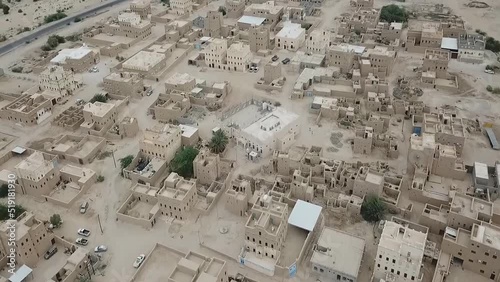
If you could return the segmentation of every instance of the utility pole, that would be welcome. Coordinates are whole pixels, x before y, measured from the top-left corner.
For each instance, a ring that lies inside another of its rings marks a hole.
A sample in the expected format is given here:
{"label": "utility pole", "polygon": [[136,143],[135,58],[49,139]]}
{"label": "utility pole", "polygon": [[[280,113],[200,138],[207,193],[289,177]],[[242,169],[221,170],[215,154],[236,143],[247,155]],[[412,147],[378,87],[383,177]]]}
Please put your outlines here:
{"label": "utility pole", "polygon": [[116,162],[115,158],[114,153],[115,150],[113,150],[111,151],[114,164],[115,169],[117,166],[116,167]]}
{"label": "utility pole", "polygon": [[101,232],[102,235],[103,233],[103,231],[101,223],[99,213],[97,217],[99,225]]}

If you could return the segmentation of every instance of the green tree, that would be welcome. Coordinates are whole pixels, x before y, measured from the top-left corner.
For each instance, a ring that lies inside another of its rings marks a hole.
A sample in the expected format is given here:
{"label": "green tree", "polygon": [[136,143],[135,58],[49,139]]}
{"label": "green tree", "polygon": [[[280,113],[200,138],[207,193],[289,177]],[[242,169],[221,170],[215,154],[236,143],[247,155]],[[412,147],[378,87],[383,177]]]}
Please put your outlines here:
{"label": "green tree", "polygon": [[5,15],[9,14],[10,7],[6,5],[3,5],[2,8],[3,12]]}
{"label": "green tree", "polygon": [[394,4],[389,5],[385,6],[381,9],[380,19],[381,21],[390,22],[388,23],[397,22],[407,22],[408,20],[409,15],[407,11],[405,9]]}
{"label": "green tree", "polygon": [[134,157],[132,155],[128,155],[125,157],[120,159],[119,162],[120,160],[120,165],[122,169],[123,169],[129,166],[132,162]]}
{"label": "green tree", "polygon": [[175,155],[173,160],[171,161],[170,166],[171,171],[175,172],[184,177],[193,177],[193,162],[197,155],[199,151],[192,147],[185,147]]}
{"label": "green tree", "polygon": [[97,178],[97,182],[103,182],[105,179],[105,177],[101,175],[100,174]]}
{"label": "green tree", "polygon": [[224,17],[227,13],[226,8],[223,6],[219,6],[218,11],[221,12]]}
{"label": "green tree", "polygon": [[489,50],[496,53],[500,52],[500,41],[497,40],[491,37],[487,37],[485,47],[486,50]]}
{"label": "green tree", "polygon": [[46,45],[53,49],[57,47],[59,44],[59,42],[57,38],[52,36],[50,36],[47,40],[47,41]]}
{"label": "green tree", "polygon": [[493,87],[490,85],[489,84],[486,88],[486,89],[488,92],[492,92],[493,91]]}
{"label": "green tree", "polygon": [[2,184],[0,187],[0,198],[4,198],[8,196],[8,184]]}
{"label": "green tree", "polygon": [[50,218],[50,223],[56,228],[60,227],[61,223],[62,223],[61,216],[58,214],[53,214]]}
{"label": "green tree", "polygon": [[90,99],[90,103],[93,103],[97,101],[97,102],[106,103],[108,99],[106,95],[102,94],[95,94],[91,100]]}
{"label": "green tree", "polygon": [[57,11],[56,13],[49,15],[44,18],[44,22],[47,23],[48,23],[59,20],[63,18],[67,17],[67,15],[61,11]]}
{"label": "green tree", "polygon": [[217,154],[222,153],[225,149],[228,143],[228,138],[223,130],[218,130],[218,131],[214,133],[210,141],[209,146],[212,152]]}
{"label": "green tree", "polygon": [[4,220],[15,219],[21,215],[22,213],[26,211],[23,207],[19,205],[15,205],[14,208],[13,218],[11,218],[11,214],[8,206],[7,205],[2,203],[1,205],[0,203],[0,220]]}
{"label": "green tree", "polygon": [[371,194],[367,195],[361,207],[361,214],[364,220],[368,221],[369,222],[375,222],[379,221],[383,219],[387,211],[387,209],[386,205],[378,196]]}

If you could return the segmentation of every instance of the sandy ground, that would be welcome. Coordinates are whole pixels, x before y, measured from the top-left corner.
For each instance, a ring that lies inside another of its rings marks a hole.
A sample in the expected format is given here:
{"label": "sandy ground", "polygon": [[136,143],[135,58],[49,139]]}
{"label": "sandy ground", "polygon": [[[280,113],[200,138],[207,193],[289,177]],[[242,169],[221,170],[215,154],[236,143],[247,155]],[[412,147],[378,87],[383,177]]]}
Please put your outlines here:
{"label": "sandy ground", "polygon": [[0,19],[2,23],[0,30],[0,34],[9,37],[17,34],[24,28],[34,29],[44,22],[44,18],[49,15],[56,13],[56,11],[60,10],[69,15],[76,13],[82,10],[106,1],[107,0],[45,0],[34,2],[30,0],[22,0],[20,1],[11,1],[11,3],[3,2],[9,6],[10,10],[9,14],[5,15],[1,12]]}

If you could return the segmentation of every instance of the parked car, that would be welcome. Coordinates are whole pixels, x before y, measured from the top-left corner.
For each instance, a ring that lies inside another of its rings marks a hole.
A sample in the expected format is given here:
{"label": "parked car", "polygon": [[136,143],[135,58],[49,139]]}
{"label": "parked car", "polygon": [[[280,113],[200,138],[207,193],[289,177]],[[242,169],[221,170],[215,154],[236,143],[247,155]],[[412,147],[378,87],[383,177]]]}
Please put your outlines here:
{"label": "parked car", "polygon": [[274,62],[278,60],[280,58],[276,55],[275,54],[272,58],[273,63]]}
{"label": "parked car", "polygon": [[56,246],[53,246],[49,248],[44,255],[44,258],[47,260],[51,258],[55,253],[57,253],[58,250]]}
{"label": "parked car", "polygon": [[283,65],[284,64],[288,64],[290,61],[290,59],[288,58],[284,58],[286,59],[282,60]]}
{"label": "parked car", "polygon": [[94,73],[99,72],[99,69],[98,68],[94,66],[95,67],[93,67],[90,69],[89,70],[90,73]]}
{"label": "parked car", "polygon": [[87,237],[89,237],[91,233],[91,231],[87,229],[83,228],[80,229],[79,228],[77,233],[80,235]]}
{"label": "parked car", "polygon": [[94,251],[96,253],[105,252],[107,251],[107,247],[104,245],[100,245],[96,247],[95,246]]}
{"label": "parked car", "polygon": [[495,74],[495,72],[494,71],[489,69],[485,69],[485,71],[483,72],[490,74]]}
{"label": "parked car", "polygon": [[85,246],[88,245],[88,240],[84,238],[77,238],[75,241],[76,244]]}
{"label": "parked car", "polygon": [[80,207],[80,212],[81,214],[85,214],[89,206],[89,203],[86,201],[82,203]]}
{"label": "parked car", "polygon": [[137,257],[133,264],[134,268],[136,268],[140,267],[140,266],[143,262],[144,261],[146,256],[143,254],[141,254],[141,255]]}
{"label": "parked car", "polygon": [[148,90],[147,94],[145,95],[150,96],[153,94],[153,89],[149,89],[151,90]]}

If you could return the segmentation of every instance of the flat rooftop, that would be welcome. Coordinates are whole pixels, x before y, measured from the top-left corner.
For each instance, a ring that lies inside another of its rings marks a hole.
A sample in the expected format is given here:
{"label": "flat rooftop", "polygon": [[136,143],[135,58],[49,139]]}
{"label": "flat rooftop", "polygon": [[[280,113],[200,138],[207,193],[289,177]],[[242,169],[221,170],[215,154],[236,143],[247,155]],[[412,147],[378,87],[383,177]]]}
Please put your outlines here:
{"label": "flat rooftop", "polygon": [[[52,169],[54,168],[54,164],[50,161],[45,159],[42,152],[36,151],[30,155],[22,161],[16,166],[16,169],[22,171],[21,173],[27,173],[30,177],[37,178],[34,174],[37,174],[41,178]],[[23,177],[29,176],[27,175],[19,175]]]}
{"label": "flat rooftop", "polygon": [[263,24],[266,19],[261,17],[250,16],[244,15],[238,21],[238,23],[248,24],[254,26],[258,26]]}
{"label": "flat rooftop", "polygon": [[66,59],[72,59],[76,60],[81,59],[87,55],[89,53],[94,51],[90,48],[86,46],[82,46],[78,48],[68,49],[63,49],[59,52],[57,56],[53,58],[50,62],[53,63],[65,63]]}
{"label": "flat rooftop", "polygon": [[154,126],[154,127],[150,129],[146,129],[144,135],[144,142],[149,142],[147,141],[156,142],[167,142],[171,140],[175,137],[175,135],[180,133],[180,127],[169,124],[164,124],[166,125],[162,125]]}
{"label": "flat rooftop", "polygon": [[378,174],[370,172],[368,172],[366,176],[366,177],[365,181],[370,183],[379,185],[380,184],[383,182],[383,175]]}
{"label": "flat rooftop", "polygon": [[324,227],[321,233],[311,259],[311,263],[321,265],[347,275],[353,277],[357,277],[359,272],[360,267],[364,252],[365,244],[364,239],[352,235],[329,227]]}
{"label": "flat rooftop", "polygon": [[451,211],[455,212],[473,219],[478,219],[478,214],[480,213],[485,214],[491,216],[493,211],[492,203],[490,202],[459,193],[456,193],[452,200],[451,207]]}
{"label": "flat rooftop", "polygon": [[302,25],[289,22],[285,22],[283,28],[276,35],[276,37],[287,38],[294,39],[298,38],[301,34],[305,33],[305,29],[300,26]]}
{"label": "flat rooftop", "polygon": [[94,116],[99,117],[103,117],[108,113],[114,109],[115,105],[113,104],[108,103],[104,103],[97,101],[93,103],[89,103],[85,104],[83,111],[89,112]]}
{"label": "flat rooftop", "polygon": [[167,57],[165,55],[160,53],[144,51],[141,51],[129,59],[124,63],[123,62],[123,67],[129,69],[145,71],[148,71],[154,67],[158,64]]}
{"label": "flat rooftop", "polygon": [[130,72],[114,72],[112,73],[111,73],[107,76],[104,78],[106,79],[114,81],[123,82],[130,82],[137,81],[141,80],[140,76],[136,73]]}
{"label": "flat rooftop", "polygon": [[344,52],[350,53],[351,52],[357,54],[361,54],[365,52],[366,48],[367,47],[362,46],[354,45],[343,43],[339,44],[330,46],[330,50]]}
{"label": "flat rooftop", "polygon": [[167,84],[171,84],[175,85],[180,84],[185,84],[190,82],[195,79],[194,77],[189,74],[185,73],[175,73],[164,81]]}
{"label": "flat rooftop", "polygon": [[198,133],[198,128],[187,125],[181,125],[183,124],[179,125],[179,126],[182,132],[182,137],[186,137],[189,138],[193,136],[197,131]]}
{"label": "flat rooftop", "polygon": [[472,229],[471,235],[471,239],[482,244],[500,251],[500,228],[490,224],[484,223],[480,225],[476,224],[475,223]]}
{"label": "flat rooftop", "polygon": [[286,7],[278,5],[276,5],[274,1],[268,1],[264,3],[254,3],[250,5],[245,8],[245,12],[249,11],[258,10],[264,10],[267,12],[262,14],[277,14]]}
{"label": "flat rooftop", "polygon": [[[410,253],[411,258],[419,262],[422,258],[424,253],[427,237],[427,233],[420,232],[404,226],[392,221],[385,221],[384,228],[378,246],[401,254],[399,255],[406,257],[408,253]],[[407,251],[411,250],[411,252],[407,252]]]}
{"label": "flat rooftop", "polygon": [[286,111],[284,108],[278,107],[243,130],[246,133],[257,138],[262,141],[265,141],[273,137],[275,132],[277,132],[281,130],[288,125],[298,119],[298,115],[294,113]]}

